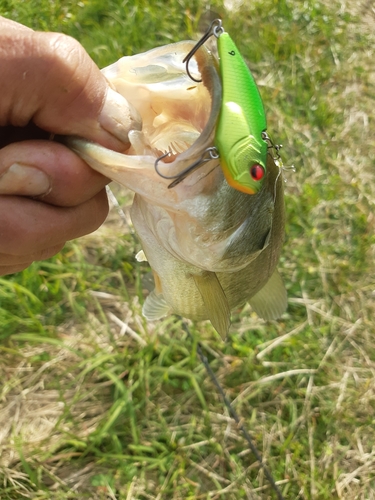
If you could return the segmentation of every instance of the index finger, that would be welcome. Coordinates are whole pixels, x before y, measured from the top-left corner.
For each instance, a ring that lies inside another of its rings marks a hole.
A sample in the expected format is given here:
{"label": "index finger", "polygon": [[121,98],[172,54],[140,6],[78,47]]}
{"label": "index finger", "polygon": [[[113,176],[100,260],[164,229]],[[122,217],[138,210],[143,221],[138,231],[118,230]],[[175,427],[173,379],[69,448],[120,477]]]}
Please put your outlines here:
{"label": "index finger", "polygon": [[4,22],[11,29],[0,30],[0,50],[1,72],[0,78],[2,95],[0,102],[0,125],[11,125],[23,127],[32,120],[40,128],[52,133],[66,135],[78,135],[99,143],[111,149],[123,152],[129,145],[128,136],[129,130],[141,128],[141,121],[138,114],[125,98],[110,88],[104,76],[80,44],[72,38],[62,34],[37,32]]}

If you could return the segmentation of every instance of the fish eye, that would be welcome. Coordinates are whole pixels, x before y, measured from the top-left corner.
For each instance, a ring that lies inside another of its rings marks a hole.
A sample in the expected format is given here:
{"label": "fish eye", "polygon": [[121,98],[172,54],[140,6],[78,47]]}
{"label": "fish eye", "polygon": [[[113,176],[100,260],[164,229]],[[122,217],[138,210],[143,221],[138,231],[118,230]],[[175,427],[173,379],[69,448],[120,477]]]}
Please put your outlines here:
{"label": "fish eye", "polygon": [[263,178],[265,174],[265,170],[264,167],[258,164],[254,164],[250,169],[250,174],[253,180],[255,181],[259,181]]}

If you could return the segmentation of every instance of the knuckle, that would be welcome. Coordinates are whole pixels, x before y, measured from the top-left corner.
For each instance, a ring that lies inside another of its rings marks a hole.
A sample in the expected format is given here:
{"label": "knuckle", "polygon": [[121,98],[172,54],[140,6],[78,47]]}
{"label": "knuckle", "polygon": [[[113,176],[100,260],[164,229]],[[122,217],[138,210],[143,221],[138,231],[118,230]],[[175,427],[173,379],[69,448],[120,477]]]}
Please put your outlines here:
{"label": "knuckle", "polygon": [[71,113],[78,107],[84,115],[96,115],[102,104],[102,93],[104,96],[104,81],[99,70],[79,42],[72,38],[66,35],[54,33],[48,33],[45,40],[47,53],[45,62],[46,66],[45,69],[50,88],[55,88],[54,95],[58,97],[56,104],[63,108],[61,111]]}
{"label": "knuckle", "polygon": [[46,59],[50,69],[50,72],[62,79],[62,83],[68,83],[77,74],[83,63],[86,55],[84,50],[80,43],[67,35],[56,33],[47,33],[46,36]]}

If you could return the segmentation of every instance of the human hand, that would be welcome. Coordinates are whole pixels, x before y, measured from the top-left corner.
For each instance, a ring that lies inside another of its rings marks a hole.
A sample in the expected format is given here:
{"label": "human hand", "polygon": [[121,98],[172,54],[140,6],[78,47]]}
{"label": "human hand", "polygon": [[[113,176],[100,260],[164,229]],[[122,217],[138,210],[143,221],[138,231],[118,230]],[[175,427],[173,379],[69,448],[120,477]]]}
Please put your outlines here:
{"label": "human hand", "polygon": [[104,187],[109,181],[91,168],[63,144],[50,140],[51,135],[76,135],[92,140],[117,151],[123,151],[128,147],[128,130],[140,128],[140,121],[137,114],[122,96],[110,89],[103,75],[78,42],[62,34],[36,32],[17,23],[0,17],[0,205],[0,275],[10,274],[27,268],[33,261],[47,259],[62,249],[65,242],[93,231],[104,221],[108,211],[108,205]]}

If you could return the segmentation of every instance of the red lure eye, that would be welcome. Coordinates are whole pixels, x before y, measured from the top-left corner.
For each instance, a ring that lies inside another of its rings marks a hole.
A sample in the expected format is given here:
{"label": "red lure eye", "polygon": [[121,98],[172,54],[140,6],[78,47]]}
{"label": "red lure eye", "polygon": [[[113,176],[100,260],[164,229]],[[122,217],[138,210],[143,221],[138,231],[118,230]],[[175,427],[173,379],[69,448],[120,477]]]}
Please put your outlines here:
{"label": "red lure eye", "polygon": [[265,173],[264,167],[258,164],[254,164],[250,169],[250,174],[253,180],[258,181],[259,181],[264,177]]}

